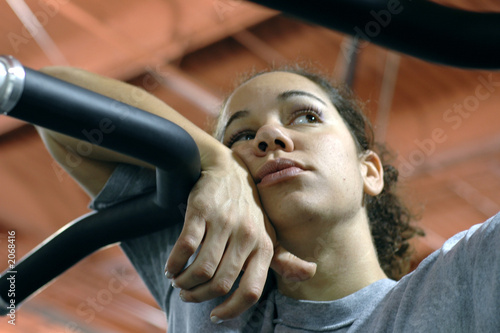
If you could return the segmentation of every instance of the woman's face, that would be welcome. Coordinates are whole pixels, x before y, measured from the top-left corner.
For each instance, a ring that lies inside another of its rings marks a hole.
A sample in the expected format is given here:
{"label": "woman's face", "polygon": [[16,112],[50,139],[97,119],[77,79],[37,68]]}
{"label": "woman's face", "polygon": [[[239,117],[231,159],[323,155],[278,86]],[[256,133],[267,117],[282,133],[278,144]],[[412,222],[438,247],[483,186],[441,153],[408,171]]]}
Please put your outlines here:
{"label": "woman's face", "polygon": [[237,88],[229,98],[224,110],[227,119],[223,143],[231,148],[246,164],[257,186],[263,206],[278,232],[284,228],[294,227],[298,223],[322,221],[343,221],[359,212],[362,206],[363,185],[366,168],[358,153],[353,139],[344,122],[324,91],[317,85],[308,79],[296,74],[284,72],[271,72],[256,77]]}

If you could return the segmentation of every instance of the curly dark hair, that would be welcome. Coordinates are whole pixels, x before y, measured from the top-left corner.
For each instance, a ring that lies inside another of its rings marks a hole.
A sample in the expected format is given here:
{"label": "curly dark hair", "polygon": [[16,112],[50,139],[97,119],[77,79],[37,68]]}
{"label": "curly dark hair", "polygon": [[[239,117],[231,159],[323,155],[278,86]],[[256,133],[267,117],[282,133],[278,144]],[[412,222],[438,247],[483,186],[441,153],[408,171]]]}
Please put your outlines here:
{"label": "curly dark hair", "polygon": [[[416,218],[402,201],[396,190],[396,186],[398,179],[398,170],[386,161],[391,155],[384,145],[376,143],[372,126],[364,111],[364,105],[346,85],[336,85],[324,75],[310,69],[306,69],[297,65],[267,70],[248,75],[239,82],[238,86],[255,77],[266,73],[278,71],[292,73],[303,76],[315,83],[327,93],[332,103],[336,108],[353,137],[359,153],[363,153],[369,150],[374,151],[378,154],[382,161],[384,173],[384,187],[380,194],[373,196],[366,194],[364,198],[366,204],[372,237],[380,265],[388,277],[396,280],[408,273],[410,266],[410,259],[413,251],[408,240],[416,236],[423,236],[423,231],[412,223]],[[213,135],[221,142],[223,135],[223,127],[225,115],[221,112],[215,126]]]}

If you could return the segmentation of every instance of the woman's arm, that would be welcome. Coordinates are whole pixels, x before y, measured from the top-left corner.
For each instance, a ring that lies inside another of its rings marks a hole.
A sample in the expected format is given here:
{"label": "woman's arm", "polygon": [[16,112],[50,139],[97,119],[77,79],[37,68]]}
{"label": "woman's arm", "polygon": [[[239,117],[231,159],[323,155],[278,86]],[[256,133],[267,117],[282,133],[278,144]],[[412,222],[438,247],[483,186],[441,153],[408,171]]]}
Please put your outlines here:
{"label": "woman's arm", "polygon": [[[226,147],[157,98],[137,87],[78,69],[62,67],[44,68],[45,73],[165,118],[177,124],[191,135],[200,150],[202,174],[189,196],[184,226],[167,262],[166,270],[176,286],[182,289],[181,295],[188,301],[198,302],[227,294],[241,271],[245,269],[239,287],[229,299],[214,310],[212,315],[222,319],[229,319],[240,314],[256,302],[261,294],[276,246],[280,255],[275,257],[273,266],[277,271],[306,279],[313,275],[315,266],[293,256],[275,244],[274,231],[263,213],[257,191],[245,165]],[[143,162],[119,153],[94,145],[83,153],[78,148],[79,140],[41,128],[37,128],[51,154],[76,181],[93,197],[98,194],[118,163],[126,163],[152,167]],[[189,258],[204,241],[196,260],[186,269],[182,271]]]}
{"label": "woman's arm", "polygon": [[[48,67],[41,70],[42,72],[109,97],[170,120],[184,129],[193,137],[200,151],[202,169],[221,164],[218,159],[228,158],[231,154],[229,150],[208,134],[199,128],[163,102],[142,89],[123,82],[100,76],[80,69],[64,67]],[[37,128],[45,144],[53,156],[80,184],[92,197],[97,195],[117,163],[125,163],[153,167],[144,162],[99,146],[92,145],[92,149],[83,152],[78,148],[79,140],[73,138],[60,133],[41,128]],[[96,172],[103,174],[95,180]]]}

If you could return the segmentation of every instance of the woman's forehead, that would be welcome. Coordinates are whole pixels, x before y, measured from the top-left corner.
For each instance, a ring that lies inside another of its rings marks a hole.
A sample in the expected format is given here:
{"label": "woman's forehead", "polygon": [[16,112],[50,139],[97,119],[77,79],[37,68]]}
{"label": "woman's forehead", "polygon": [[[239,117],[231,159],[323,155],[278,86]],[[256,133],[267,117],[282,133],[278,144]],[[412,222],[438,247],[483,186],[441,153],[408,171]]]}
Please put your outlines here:
{"label": "woman's forehead", "polygon": [[281,72],[273,72],[261,74],[249,80],[238,87],[230,96],[226,105],[226,111],[233,112],[237,109],[245,108],[245,105],[255,101],[258,97],[267,97],[271,98],[276,97],[284,92],[291,91],[302,91],[316,96],[329,103],[328,96],[324,90],[315,83],[307,78],[298,74],[287,72]]}

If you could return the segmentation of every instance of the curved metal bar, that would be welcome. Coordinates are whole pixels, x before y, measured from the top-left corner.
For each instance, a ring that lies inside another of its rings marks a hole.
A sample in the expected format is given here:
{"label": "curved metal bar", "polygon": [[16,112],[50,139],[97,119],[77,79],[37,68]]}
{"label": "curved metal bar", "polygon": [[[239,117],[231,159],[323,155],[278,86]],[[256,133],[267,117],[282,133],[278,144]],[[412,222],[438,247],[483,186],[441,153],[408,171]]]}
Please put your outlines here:
{"label": "curved metal bar", "polygon": [[[190,190],[200,175],[200,155],[194,140],[182,128],[167,120],[131,106],[27,68],[11,57],[0,57],[0,112],[13,117],[98,145],[120,152],[153,164],[157,167],[157,190],[152,194],[146,195],[85,217],[69,224],[26,256],[13,268],[6,270],[0,279],[0,314],[7,315],[13,299],[16,306],[56,277],[86,256],[103,247],[117,242],[151,233],[184,220],[178,206],[186,202]],[[16,284],[15,298],[9,296],[9,276],[15,274]],[[50,262],[43,258],[51,258]]]}
{"label": "curved metal bar", "polygon": [[477,13],[446,7],[429,1],[415,0],[313,0],[306,1],[293,0],[251,0],[264,6],[278,10],[301,19],[327,27],[427,61],[458,67],[484,69],[500,69],[500,13]]}
{"label": "curved metal bar", "polygon": [[[182,222],[182,215],[172,213],[179,210],[175,205],[166,210],[155,203],[156,192],[128,201],[99,212],[95,212],[85,215],[74,221],[69,223],[42,243],[28,254],[14,267],[5,271],[0,279],[0,300],[7,306],[0,306],[0,315],[6,315],[10,309],[6,307],[13,302],[16,307],[45,287],[53,280],[82,259],[108,245],[158,231],[173,224]],[[10,291],[10,280],[12,276],[15,281],[14,295]]]}

